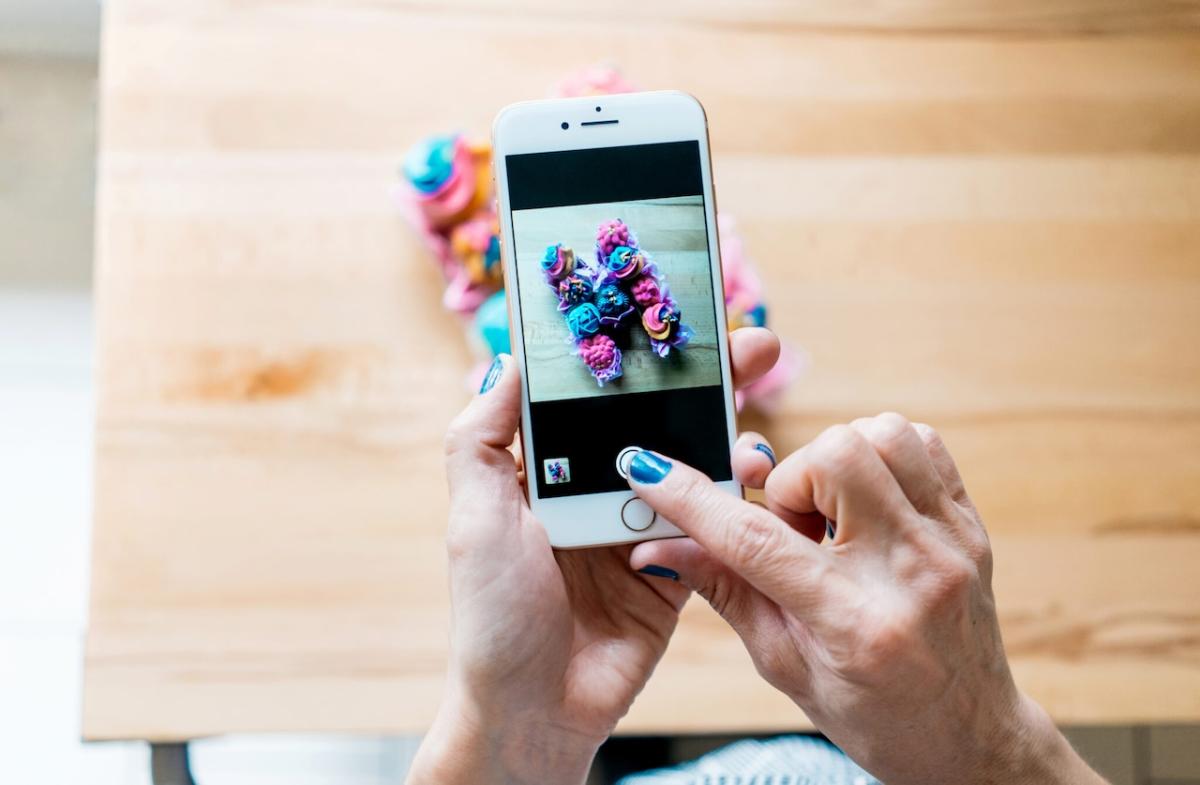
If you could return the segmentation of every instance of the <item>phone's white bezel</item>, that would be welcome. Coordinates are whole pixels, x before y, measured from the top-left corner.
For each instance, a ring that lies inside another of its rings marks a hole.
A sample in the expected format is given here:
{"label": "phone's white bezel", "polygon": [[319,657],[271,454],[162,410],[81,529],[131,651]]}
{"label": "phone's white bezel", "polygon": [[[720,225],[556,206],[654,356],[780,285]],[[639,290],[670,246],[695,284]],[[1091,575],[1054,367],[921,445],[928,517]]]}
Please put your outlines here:
{"label": "phone's white bezel", "polygon": [[[505,160],[508,155],[693,140],[699,144],[711,269],[719,353],[725,400],[727,437],[731,452],[737,431],[724,306],[724,295],[706,121],[702,105],[693,97],[677,90],[526,102],[510,105],[500,112],[493,125],[493,159],[506,286],[508,292],[517,293],[513,232]],[[527,462],[529,501],[533,512],[546,528],[551,544],[557,548],[577,548],[624,543],[682,535],[681,531],[660,516],[647,530],[636,532],[625,527],[620,518],[620,507],[635,494],[623,491],[541,499],[534,474],[542,469],[534,465],[528,391],[525,376],[525,354],[519,297],[507,297],[511,324],[511,343],[522,386],[522,446]],[[719,487],[740,497],[743,488],[734,480],[716,483]],[[617,119],[617,124],[582,126],[582,122]]]}

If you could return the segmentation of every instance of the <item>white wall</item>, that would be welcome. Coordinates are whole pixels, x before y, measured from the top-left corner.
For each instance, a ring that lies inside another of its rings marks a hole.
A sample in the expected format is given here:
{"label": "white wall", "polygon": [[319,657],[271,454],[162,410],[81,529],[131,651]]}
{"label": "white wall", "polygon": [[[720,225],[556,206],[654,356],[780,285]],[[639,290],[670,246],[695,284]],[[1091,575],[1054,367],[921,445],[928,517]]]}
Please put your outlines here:
{"label": "white wall", "polygon": [[0,287],[65,287],[81,289],[90,285],[95,177],[97,61],[94,56],[70,57],[0,53]]}
{"label": "white wall", "polygon": [[99,0],[0,0],[0,52],[27,53],[46,55],[95,57],[97,51],[100,10]]}

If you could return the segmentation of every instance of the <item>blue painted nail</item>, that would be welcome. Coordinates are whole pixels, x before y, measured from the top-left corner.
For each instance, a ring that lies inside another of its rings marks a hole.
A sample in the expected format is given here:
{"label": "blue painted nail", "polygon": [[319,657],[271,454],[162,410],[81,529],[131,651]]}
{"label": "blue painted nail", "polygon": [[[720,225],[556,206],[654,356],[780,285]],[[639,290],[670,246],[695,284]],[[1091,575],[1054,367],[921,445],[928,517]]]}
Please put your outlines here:
{"label": "blue painted nail", "polygon": [[766,455],[774,468],[777,464],[777,460],[775,455],[771,448],[767,444],[761,443],[755,443],[754,449]]}
{"label": "blue painted nail", "polygon": [[826,533],[827,537],[831,540],[835,537],[836,533],[836,525],[833,521],[826,517]]}
{"label": "blue painted nail", "polygon": [[656,565],[651,564],[645,566],[637,572],[652,576],[665,578],[677,581],[680,575],[674,570]]}
{"label": "blue painted nail", "polygon": [[629,468],[630,477],[636,482],[644,484],[652,484],[660,482],[671,470],[672,464],[668,461],[648,451],[643,450],[635,454],[630,463]]}
{"label": "blue painted nail", "polygon": [[486,374],[479,390],[480,394],[485,393],[492,389],[498,381],[504,370],[504,366],[501,356],[496,356],[493,361]]}

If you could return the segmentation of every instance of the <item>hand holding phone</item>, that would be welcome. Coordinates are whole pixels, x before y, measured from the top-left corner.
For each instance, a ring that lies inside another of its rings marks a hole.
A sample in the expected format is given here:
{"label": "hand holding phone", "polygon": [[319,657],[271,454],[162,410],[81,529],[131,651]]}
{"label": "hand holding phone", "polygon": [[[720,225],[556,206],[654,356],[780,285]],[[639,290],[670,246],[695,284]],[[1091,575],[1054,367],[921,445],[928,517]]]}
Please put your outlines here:
{"label": "hand holding phone", "polygon": [[522,103],[500,113],[494,126],[494,165],[514,356],[522,377],[522,443],[528,477],[529,505],[557,548],[585,547],[676,536],[680,531],[627,490],[628,459],[642,448],[682,457],[734,496],[742,493],[729,465],[736,428],[705,114],[695,98],[674,91]]}
{"label": "hand holding phone", "polygon": [[[485,391],[476,396],[451,425],[446,437],[446,475],[450,490],[450,515],[446,540],[450,559],[451,653],[445,698],[409,776],[409,785],[483,785],[512,782],[582,783],[595,750],[626,712],[662,656],[689,591],[678,582],[636,573],[628,566],[631,546],[552,551],[545,529],[529,510],[516,458],[510,451],[521,410],[521,380],[512,356],[502,355]],[[753,384],[773,366],[779,355],[779,341],[764,328],[746,328],[730,333],[731,371],[737,387]],[[765,443],[760,435],[746,433],[733,448],[733,462],[738,482],[760,484],[772,465],[757,445]]]}

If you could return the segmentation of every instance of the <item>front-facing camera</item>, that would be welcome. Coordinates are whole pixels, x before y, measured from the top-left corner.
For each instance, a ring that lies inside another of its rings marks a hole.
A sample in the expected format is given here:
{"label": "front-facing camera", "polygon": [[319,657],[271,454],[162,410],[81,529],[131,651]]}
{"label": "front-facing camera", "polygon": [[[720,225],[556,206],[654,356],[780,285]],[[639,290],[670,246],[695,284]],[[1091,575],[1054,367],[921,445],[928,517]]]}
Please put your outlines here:
{"label": "front-facing camera", "polygon": [[561,123],[561,128],[566,131],[569,127],[569,123],[565,121]]}

